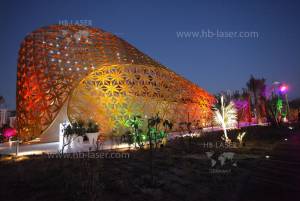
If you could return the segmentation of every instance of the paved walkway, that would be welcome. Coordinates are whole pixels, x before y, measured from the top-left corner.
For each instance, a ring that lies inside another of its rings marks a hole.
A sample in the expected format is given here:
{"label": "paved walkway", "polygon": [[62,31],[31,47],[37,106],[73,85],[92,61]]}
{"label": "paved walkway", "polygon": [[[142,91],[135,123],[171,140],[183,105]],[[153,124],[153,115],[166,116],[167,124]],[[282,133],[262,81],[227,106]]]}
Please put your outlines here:
{"label": "paved walkway", "polygon": [[300,200],[300,132],[292,136],[286,141],[284,141],[276,146],[269,159],[262,160],[258,166],[252,171],[251,176],[244,188],[239,200],[244,201],[296,201]]}
{"label": "paved walkway", "polygon": [[[45,153],[56,153],[61,149],[60,147],[60,143],[58,142],[54,142],[50,143],[42,143],[24,144],[20,146],[19,145],[19,150],[18,154],[19,156],[24,155],[37,155]],[[70,146],[66,146],[65,149],[65,153],[86,152],[90,150],[96,150],[96,145],[92,145],[87,142],[84,143],[79,145],[77,144],[71,144]],[[100,150],[121,149],[125,149],[131,147],[126,143],[116,144],[109,140],[108,140],[103,144],[101,144],[99,148]],[[7,155],[14,155],[16,152],[16,147],[15,142],[11,143],[4,143],[0,145],[0,154]]]}

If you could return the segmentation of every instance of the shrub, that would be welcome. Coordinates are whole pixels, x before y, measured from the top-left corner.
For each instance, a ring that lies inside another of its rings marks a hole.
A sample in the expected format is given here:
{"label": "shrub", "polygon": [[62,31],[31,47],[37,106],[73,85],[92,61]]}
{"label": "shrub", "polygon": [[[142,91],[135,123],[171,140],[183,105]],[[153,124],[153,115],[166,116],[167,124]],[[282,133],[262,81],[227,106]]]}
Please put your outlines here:
{"label": "shrub", "polygon": [[92,133],[99,132],[99,126],[95,121],[91,120],[90,119],[87,123],[87,127],[86,132],[88,133]]}

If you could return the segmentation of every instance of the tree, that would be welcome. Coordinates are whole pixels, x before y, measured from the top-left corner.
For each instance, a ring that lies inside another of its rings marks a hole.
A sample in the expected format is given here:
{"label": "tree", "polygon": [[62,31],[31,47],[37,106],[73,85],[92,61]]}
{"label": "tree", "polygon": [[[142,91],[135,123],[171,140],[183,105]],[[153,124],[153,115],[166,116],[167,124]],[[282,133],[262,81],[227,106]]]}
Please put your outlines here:
{"label": "tree", "polygon": [[272,125],[280,126],[279,125],[279,124],[281,121],[281,115],[282,105],[282,101],[279,97],[278,95],[274,95],[267,101],[266,105],[269,119],[270,120]]}
{"label": "tree", "polygon": [[64,129],[63,137],[63,141],[61,150],[61,154],[64,154],[64,150],[66,146],[70,145],[72,141],[72,137],[75,133],[75,131],[70,123],[69,125],[67,125]]}
{"label": "tree", "polygon": [[295,99],[289,102],[290,112],[290,118],[289,120],[295,121],[299,121],[300,123],[300,98],[296,98],[298,99]]}
{"label": "tree", "polygon": [[[87,124],[86,132],[88,133],[92,133],[99,132],[99,125],[94,121],[90,119],[87,123]],[[82,121],[79,121],[78,124],[80,126],[78,127],[82,129],[83,125],[84,125]]]}
{"label": "tree", "polygon": [[237,110],[237,119],[238,129],[240,125],[240,122],[244,119],[248,106],[248,102],[249,101],[245,100],[237,99],[239,100],[234,100],[234,104]]}
{"label": "tree", "polygon": [[255,111],[255,115],[257,119],[258,123],[260,123],[262,122],[263,110],[265,104],[262,104],[264,100],[264,94],[266,86],[265,83],[266,80],[264,78],[260,79],[256,79],[252,74],[251,76],[248,82],[247,81],[247,86],[249,91],[253,96]]}
{"label": "tree", "polygon": [[134,137],[135,148],[136,146],[136,141],[138,144],[140,148],[141,146],[141,141],[140,136],[139,129],[142,125],[143,122],[142,121],[141,116],[137,115],[136,115],[134,116],[133,117],[133,118],[127,120],[125,123],[126,126],[132,129]]}
{"label": "tree", "polygon": [[151,185],[154,185],[154,181],[153,164],[153,147],[152,140],[153,132],[155,132],[154,128],[153,128],[155,125],[155,120],[154,122],[152,118],[150,119],[148,119],[147,125],[148,131],[147,131],[149,143],[150,151],[150,169],[151,181]]}
{"label": "tree", "polygon": [[300,107],[300,98],[296,98],[298,99],[295,99],[289,102],[290,108],[292,108],[299,109]]}
{"label": "tree", "polygon": [[5,105],[5,98],[2,96],[0,96],[0,107],[4,105]]}
{"label": "tree", "polygon": [[233,96],[232,96],[234,100],[236,100],[241,99],[242,95],[239,90],[237,90],[233,92]]}
{"label": "tree", "polygon": [[247,110],[247,116],[249,125],[250,125],[252,120],[251,105],[251,97],[248,89],[243,88],[242,91],[242,98],[247,101],[247,107],[248,105]]}
{"label": "tree", "polygon": [[172,122],[168,120],[164,120],[163,123],[163,125],[165,129],[165,133],[168,133],[166,132],[172,130],[173,126],[173,123]]}
{"label": "tree", "polygon": [[66,146],[70,145],[75,138],[81,136],[83,137],[86,133],[87,129],[83,126],[85,125],[84,121],[80,120],[76,121],[74,121],[69,124],[64,126],[63,139],[62,147],[61,150],[61,154],[64,154],[64,150]]}
{"label": "tree", "polygon": [[149,123],[150,127],[155,128],[154,137],[155,148],[157,148],[157,141],[158,127],[161,122],[161,117],[160,119],[158,112],[153,118],[152,116],[149,120]]}
{"label": "tree", "polygon": [[220,100],[220,104],[215,105],[213,109],[214,109],[214,116],[215,122],[222,127],[224,134],[225,141],[230,141],[227,134],[227,127],[231,126],[235,126],[237,122],[237,111],[235,107],[233,102],[231,101],[226,105],[225,105],[223,96],[221,96]]}
{"label": "tree", "polygon": [[249,111],[249,94],[246,89],[243,89],[241,93],[239,92],[241,91],[235,91],[233,97],[233,101],[235,106],[237,110],[237,118],[238,128],[239,126],[241,121],[247,121],[251,122],[251,111]]}
{"label": "tree", "polygon": [[[158,127],[161,122],[161,117],[160,119],[158,112],[156,115],[148,119],[147,126],[148,130],[147,131],[148,138],[150,151],[150,160],[149,158],[150,165],[151,183],[152,187],[155,183],[154,179],[153,164],[153,160],[154,156],[153,149],[153,137],[154,135],[154,139],[155,149],[157,146],[157,135],[159,131],[158,132]],[[169,129],[171,130],[173,126],[173,124],[168,120],[164,120],[163,125],[165,127],[165,131],[167,131]],[[162,130],[161,132],[163,132]]]}

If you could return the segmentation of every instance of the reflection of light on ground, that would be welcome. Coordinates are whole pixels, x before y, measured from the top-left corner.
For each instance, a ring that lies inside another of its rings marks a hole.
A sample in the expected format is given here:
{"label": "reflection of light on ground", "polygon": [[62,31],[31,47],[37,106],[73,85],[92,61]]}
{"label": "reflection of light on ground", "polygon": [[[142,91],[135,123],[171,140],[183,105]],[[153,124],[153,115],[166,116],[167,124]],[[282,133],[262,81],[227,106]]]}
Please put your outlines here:
{"label": "reflection of light on ground", "polygon": [[112,148],[115,149],[121,149],[128,148],[132,147],[128,144],[126,143],[122,143],[120,144],[116,145],[118,144],[114,145],[113,146]]}
{"label": "reflection of light on ground", "polygon": [[13,157],[11,156],[4,156],[2,157],[1,157],[0,161],[8,161],[13,159]]}
{"label": "reflection of light on ground", "polygon": [[15,158],[14,161],[21,161],[29,159],[29,157],[25,156],[19,156]]}
{"label": "reflection of light on ground", "polygon": [[28,144],[40,142],[40,138],[36,138],[32,140],[27,143]]}
{"label": "reflection of light on ground", "polygon": [[36,150],[34,151],[29,151],[19,152],[18,155],[19,156],[34,155],[38,155],[43,154],[44,151]]}
{"label": "reflection of light on ground", "polygon": [[6,157],[1,157],[0,161],[11,161],[12,160],[17,162],[22,161],[30,158],[26,156],[16,156],[18,157],[14,156],[4,156]]}

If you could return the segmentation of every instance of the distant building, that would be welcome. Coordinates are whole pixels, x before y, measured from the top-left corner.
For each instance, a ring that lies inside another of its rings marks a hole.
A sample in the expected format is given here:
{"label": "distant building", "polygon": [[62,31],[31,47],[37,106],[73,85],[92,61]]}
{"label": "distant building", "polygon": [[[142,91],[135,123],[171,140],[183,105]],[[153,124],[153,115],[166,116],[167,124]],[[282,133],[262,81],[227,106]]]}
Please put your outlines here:
{"label": "distant building", "polygon": [[12,128],[16,128],[16,116],[11,116],[13,117],[9,117],[9,126]]}
{"label": "distant building", "polygon": [[8,110],[6,109],[0,109],[0,127],[1,127],[7,123],[8,115]]}
{"label": "distant building", "polygon": [[2,127],[4,125],[9,125],[9,126],[14,128],[16,124],[15,121],[16,123],[16,111],[14,110],[10,110],[1,108],[0,111],[0,127]]}

